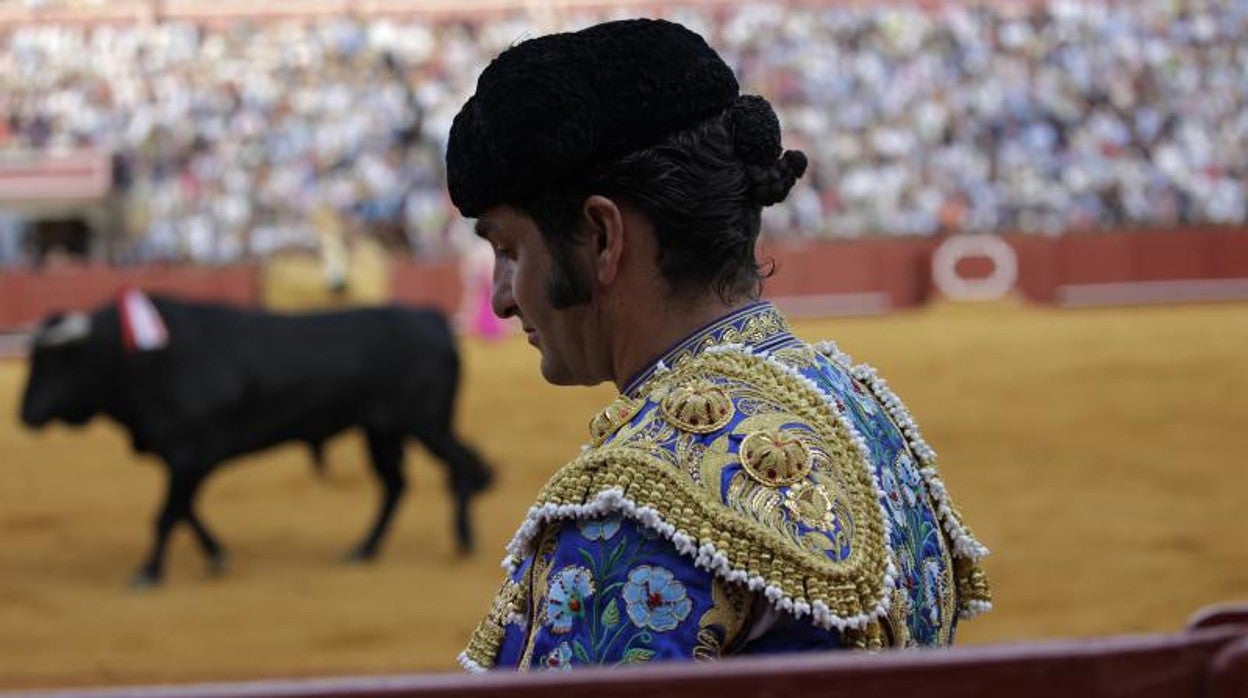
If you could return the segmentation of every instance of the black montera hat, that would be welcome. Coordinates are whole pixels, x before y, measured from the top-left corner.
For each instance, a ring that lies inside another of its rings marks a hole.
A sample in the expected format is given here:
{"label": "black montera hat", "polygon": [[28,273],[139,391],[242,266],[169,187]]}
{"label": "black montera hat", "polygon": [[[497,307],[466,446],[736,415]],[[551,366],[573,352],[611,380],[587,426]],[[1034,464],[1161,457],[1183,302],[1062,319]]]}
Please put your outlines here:
{"label": "black montera hat", "polygon": [[449,191],[453,202],[466,217],[476,217],[487,208],[501,203],[520,204],[550,188],[632,152],[660,143],[665,136],[694,126],[734,105],[740,88],[730,68],[702,37],[678,24],[661,20],[634,19],[604,23],[577,32],[553,34],[525,41],[501,53],[479,76],[476,94],[467,101],[453,122],[446,156]]}

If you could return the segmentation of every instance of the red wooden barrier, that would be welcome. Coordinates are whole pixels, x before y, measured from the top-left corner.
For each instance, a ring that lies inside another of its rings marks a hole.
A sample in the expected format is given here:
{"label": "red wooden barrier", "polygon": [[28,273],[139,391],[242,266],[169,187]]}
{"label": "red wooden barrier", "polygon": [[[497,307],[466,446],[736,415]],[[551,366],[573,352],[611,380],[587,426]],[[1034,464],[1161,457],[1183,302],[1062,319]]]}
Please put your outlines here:
{"label": "red wooden barrier", "polygon": [[1208,681],[1209,688],[1206,698],[1243,698],[1248,695],[1248,637],[1241,637],[1221,649],[1211,663]]}
{"label": "red wooden barrier", "polygon": [[1187,624],[1187,630],[1194,630],[1215,627],[1241,625],[1248,631],[1248,604],[1229,603],[1209,606],[1201,609],[1190,618]]}
{"label": "red wooden barrier", "polygon": [[1056,250],[1049,263],[1053,265],[1052,290],[1041,288],[1039,300],[1052,300],[1064,305],[1098,305],[1248,298],[1248,235],[1242,230],[1211,228],[1190,230],[1144,231],[1132,234],[1069,234],[1052,240]]}
{"label": "red wooden barrier", "polygon": [[332,696],[347,698],[535,698],[554,695],[636,698],[713,696],[820,698],[858,698],[871,695],[922,695],[926,698],[973,696],[1132,696],[1136,698],[1242,697],[1248,674],[1248,627],[1228,625],[1170,634],[1045,643],[958,648],[935,651],[904,651],[876,654],[825,653],[731,660],[710,664],[674,664],[625,669],[581,669],[569,673],[407,676],[211,684],[66,691],[38,694],[50,698],[102,698],[123,695],[180,698],[322,698]]}
{"label": "red wooden barrier", "polygon": [[775,274],[764,282],[764,295],[792,315],[840,315],[873,314],[922,305],[930,294],[930,255],[936,243],[926,239],[869,239],[865,240],[815,242],[799,244],[767,244],[760,249],[759,259],[775,262]]}
{"label": "red wooden barrier", "polygon": [[458,260],[453,259],[431,262],[397,261],[391,265],[391,299],[398,303],[410,305],[434,305],[449,313],[454,313],[460,306],[463,289]]}
{"label": "red wooden barrier", "polygon": [[[933,242],[919,239],[891,240],[873,239],[869,240],[766,245],[759,253],[760,260],[775,262],[776,273],[764,283],[764,295],[795,315],[877,314],[924,303],[928,294],[928,261]],[[436,262],[398,261],[391,266],[392,298],[397,302],[411,304],[433,304],[451,312],[459,308],[463,291],[458,264],[454,259]]]}
{"label": "red wooden barrier", "polygon": [[148,291],[168,293],[201,300],[215,300],[253,307],[260,300],[257,268],[253,264],[221,267],[161,266],[118,268],[99,265],[77,265],[42,271],[13,271],[0,273],[0,329],[18,327],[35,323],[51,312],[90,309],[111,300],[123,286],[134,286]]}
{"label": "red wooden barrier", "polygon": [[[1201,229],[1197,230],[1071,234],[1058,237],[1005,236],[1018,258],[1017,290],[1030,301],[1068,305],[1089,305],[1248,298],[1248,230]],[[939,241],[931,239],[875,239],[763,245],[759,258],[775,262],[776,274],[765,282],[763,293],[793,315],[875,314],[923,304],[932,294],[931,259]],[[0,273],[0,331],[33,322],[54,310],[83,309],[102,303],[126,284],[192,297],[253,305],[259,302],[258,267],[242,265],[227,267],[160,266],[123,269],[86,265],[39,272],[13,271]],[[437,261],[396,261],[391,268],[391,298],[399,303],[437,306],[451,313],[459,309],[463,291],[457,259]]]}

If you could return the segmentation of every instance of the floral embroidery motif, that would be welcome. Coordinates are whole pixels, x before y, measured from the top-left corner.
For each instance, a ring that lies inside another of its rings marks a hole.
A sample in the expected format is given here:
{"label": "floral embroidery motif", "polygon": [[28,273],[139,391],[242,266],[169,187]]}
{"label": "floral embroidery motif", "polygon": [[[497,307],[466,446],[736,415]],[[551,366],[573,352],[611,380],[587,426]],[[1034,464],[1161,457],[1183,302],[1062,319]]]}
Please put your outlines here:
{"label": "floral embroidery motif", "polygon": [[666,568],[643,565],[632,570],[622,592],[628,616],[635,626],[642,629],[649,628],[657,632],[665,632],[675,629],[690,613],[692,605],[685,588]]}
{"label": "floral embroidery motif", "polygon": [[594,580],[589,570],[578,565],[572,565],[559,570],[551,582],[547,596],[546,615],[546,622],[555,634],[563,634],[570,631],[575,618],[584,616],[586,600],[594,594]]}
{"label": "floral embroidery motif", "polygon": [[620,528],[621,518],[617,515],[603,518],[584,520],[578,520],[577,524],[583,537],[591,541],[604,541],[612,539]]}
{"label": "floral embroidery motif", "polygon": [[905,512],[902,502],[903,496],[894,469],[885,467],[880,474],[882,488],[888,504],[887,510],[895,522],[899,525],[905,525]]}
{"label": "floral embroidery motif", "polygon": [[[844,403],[838,403],[865,439],[881,490],[883,507],[893,524],[888,543],[899,571],[899,587],[908,597],[906,617],[893,617],[894,637],[916,645],[940,644],[952,631],[950,614],[943,610],[951,605],[953,597],[949,554],[927,494],[923,476],[899,428],[876,403],[865,387],[842,367],[830,361],[815,379],[828,393],[848,396]],[[896,627],[899,621],[907,625],[904,631]]]}
{"label": "floral embroidery motif", "polygon": [[559,670],[566,672],[571,670],[572,664],[573,651],[567,642],[562,642],[541,660],[543,668],[548,671]]}
{"label": "floral embroidery motif", "polygon": [[[629,574],[641,565],[676,554],[662,538],[649,529],[617,514],[573,520],[558,528],[560,562],[549,577],[547,597],[540,602],[545,610],[544,623],[533,635],[536,652],[521,661],[521,668],[548,670],[574,665],[616,665],[646,662],[685,643],[693,644],[698,626],[692,623],[699,603],[698,593],[676,582],[674,570],[686,568],[667,566],[643,590],[649,595],[651,585],[658,596],[650,625],[635,625],[624,590],[630,583]],[[655,630],[655,625],[668,629],[661,634]]]}

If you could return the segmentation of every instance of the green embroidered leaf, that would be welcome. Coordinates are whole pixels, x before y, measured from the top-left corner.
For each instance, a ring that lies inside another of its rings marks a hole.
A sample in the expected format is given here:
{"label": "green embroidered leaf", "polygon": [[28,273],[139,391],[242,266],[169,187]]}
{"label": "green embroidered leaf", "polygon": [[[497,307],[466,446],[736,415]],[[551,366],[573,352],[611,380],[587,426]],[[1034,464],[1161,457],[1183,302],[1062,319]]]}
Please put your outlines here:
{"label": "green embroidered leaf", "polygon": [[603,622],[606,627],[614,627],[620,623],[620,614],[616,603],[616,599],[612,598],[609,602],[607,607],[604,612],[603,617]]}
{"label": "green embroidered leaf", "polygon": [[631,648],[625,654],[623,661],[625,664],[648,662],[654,655],[655,651],[642,648]]}

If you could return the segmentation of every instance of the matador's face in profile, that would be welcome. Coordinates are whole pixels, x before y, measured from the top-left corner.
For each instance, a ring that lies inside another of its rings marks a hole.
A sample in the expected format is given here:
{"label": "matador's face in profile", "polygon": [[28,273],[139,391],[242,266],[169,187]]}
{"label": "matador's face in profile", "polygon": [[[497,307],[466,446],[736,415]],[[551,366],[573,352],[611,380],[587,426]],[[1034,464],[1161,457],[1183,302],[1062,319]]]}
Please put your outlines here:
{"label": "matador's face in profile", "polygon": [[491,302],[493,310],[500,318],[518,317],[529,342],[541,352],[541,373],[548,382],[558,385],[593,385],[605,380],[595,372],[594,350],[599,338],[595,326],[592,301],[558,309],[552,301],[552,278],[559,271],[535,221],[511,206],[501,205],[486,210],[476,222],[476,233],[489,242],[495,253]]}

